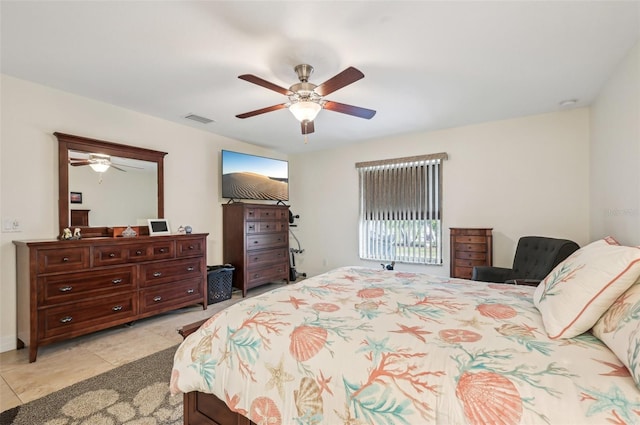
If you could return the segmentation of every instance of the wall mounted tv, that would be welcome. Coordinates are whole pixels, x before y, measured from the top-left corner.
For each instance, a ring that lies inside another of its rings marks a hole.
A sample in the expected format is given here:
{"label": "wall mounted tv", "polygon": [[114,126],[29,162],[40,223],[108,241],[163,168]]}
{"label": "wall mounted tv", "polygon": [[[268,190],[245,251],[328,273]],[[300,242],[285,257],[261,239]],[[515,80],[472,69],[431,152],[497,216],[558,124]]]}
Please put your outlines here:
{"label": "wall mounted tv", "polygon": [[222,197],[233,199],[288,201],[288,161],[230,151],[222,149]]}

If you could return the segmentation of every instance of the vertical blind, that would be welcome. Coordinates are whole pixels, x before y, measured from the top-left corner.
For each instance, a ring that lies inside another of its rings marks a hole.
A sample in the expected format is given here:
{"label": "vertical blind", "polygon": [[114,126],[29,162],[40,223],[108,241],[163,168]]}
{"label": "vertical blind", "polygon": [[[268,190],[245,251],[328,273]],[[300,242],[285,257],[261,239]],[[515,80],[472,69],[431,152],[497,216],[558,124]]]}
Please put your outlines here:
{"label": "vertical blind", "polygon": [[360,209],[359,220],[359,248],[360,258],[366,259],[427,264],[437,264],[442,263],[441,237],[442,161],[448,158],[446,152],[430,155],[360,163],[355,164],[359,174]]}

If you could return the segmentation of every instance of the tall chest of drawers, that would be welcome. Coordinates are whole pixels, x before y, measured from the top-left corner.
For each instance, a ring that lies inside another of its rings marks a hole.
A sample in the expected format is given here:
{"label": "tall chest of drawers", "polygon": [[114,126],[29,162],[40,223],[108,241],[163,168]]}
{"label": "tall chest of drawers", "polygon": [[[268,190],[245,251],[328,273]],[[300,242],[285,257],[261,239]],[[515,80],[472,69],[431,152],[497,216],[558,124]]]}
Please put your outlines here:
{"label": "tall chest of drawers", "polygon": [[206,234],[193,234],[127,238],[102,238],[65,241],[14,241],[17,251],[17,282],[18,338],[29,347],[29,361],[35,361],[38,347],[147,317],[189,305],[200,304],[207,308],[206,271]]}
{"label": "tall chest of drawers", "polygon": [[289,241],[288,237],[289,213],[288,206],[281,205],[250,204],[237,202],[223,205],[223,261],[235,267],[233,278],[233,286],[241,290],[245,297],[248,289],[279,280],[289,281],[289,259],[288,255]]}
{"label": "tall chest of drawers", "polygon": [[472,275],[473,266],[493,266],[492,250],[492,228],[450,228],[450,277],[470,279]]}

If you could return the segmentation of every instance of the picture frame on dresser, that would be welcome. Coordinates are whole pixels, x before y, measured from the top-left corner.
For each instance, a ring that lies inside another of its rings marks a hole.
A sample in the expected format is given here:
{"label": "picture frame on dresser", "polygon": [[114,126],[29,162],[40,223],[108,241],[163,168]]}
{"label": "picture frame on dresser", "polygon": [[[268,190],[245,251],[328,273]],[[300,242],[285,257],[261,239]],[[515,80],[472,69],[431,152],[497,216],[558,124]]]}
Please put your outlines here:
{"label": "picture frame on dresser", "polygon": [[148,219],[149,236],[167,235],[171,234],[169,223],[167,219]]}

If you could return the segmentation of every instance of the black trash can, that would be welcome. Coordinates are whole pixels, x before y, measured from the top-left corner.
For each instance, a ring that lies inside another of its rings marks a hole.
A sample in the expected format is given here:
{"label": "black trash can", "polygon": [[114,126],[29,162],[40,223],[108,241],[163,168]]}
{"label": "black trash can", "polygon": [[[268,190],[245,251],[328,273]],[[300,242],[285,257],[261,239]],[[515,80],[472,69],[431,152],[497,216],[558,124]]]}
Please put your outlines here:
{"label": "black trash can", "polygon": [[229,264],[223,265],[207,266],[208,296],[208,304],[212,304],[232,298],[232,285],[233,273],[236,268]]}

